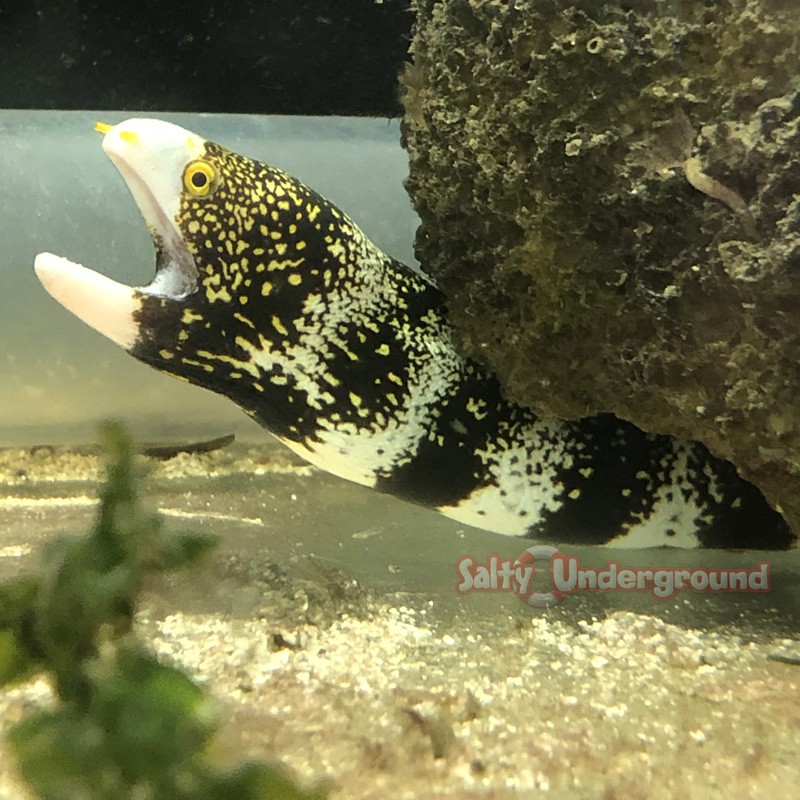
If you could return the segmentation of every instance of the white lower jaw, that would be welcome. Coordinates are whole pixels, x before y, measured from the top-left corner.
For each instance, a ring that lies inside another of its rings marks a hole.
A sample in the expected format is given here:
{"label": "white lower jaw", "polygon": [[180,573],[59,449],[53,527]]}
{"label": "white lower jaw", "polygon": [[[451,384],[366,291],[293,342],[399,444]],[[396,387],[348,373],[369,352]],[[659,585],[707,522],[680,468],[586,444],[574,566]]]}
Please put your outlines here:
{"label": "white lower jaw", "polygon": [[41,253],[35,257],[34,267],[39,280],[51,296],[81,320],[126,350],[131,350],[139,337],[138,328],[134,316],[141,306],[139,293],[134,289],[69,260],[49,253]]}

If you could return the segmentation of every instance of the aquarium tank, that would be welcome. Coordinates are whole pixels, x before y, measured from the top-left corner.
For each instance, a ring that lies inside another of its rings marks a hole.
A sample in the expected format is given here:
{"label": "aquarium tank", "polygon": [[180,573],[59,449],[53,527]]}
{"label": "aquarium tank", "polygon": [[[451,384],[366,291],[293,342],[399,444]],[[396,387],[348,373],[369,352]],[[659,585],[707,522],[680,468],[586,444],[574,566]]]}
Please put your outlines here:
{"label": "aquarium tank", "polygon": [[284,0],[123,5],[45,0],[0,7],[0,243],[0,800],[300,798],[789,797],[800,776],[800,404],[800,23],[792,2],[777,0],[587,2],[583,0]]}

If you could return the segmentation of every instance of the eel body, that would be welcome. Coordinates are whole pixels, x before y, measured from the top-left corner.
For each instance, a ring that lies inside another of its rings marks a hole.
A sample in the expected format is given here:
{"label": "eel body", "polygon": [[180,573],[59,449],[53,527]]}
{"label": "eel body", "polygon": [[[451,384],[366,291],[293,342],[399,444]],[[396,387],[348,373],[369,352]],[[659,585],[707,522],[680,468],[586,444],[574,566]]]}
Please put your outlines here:
{"label": "eel body", "polygon": [[661,545],[784,548],[793,545],[795,536],[754,486],[740,479],[732,465],[715,458],[701,445],[648,434],[609,415],[570,422],[544,420],[505,399],[496,378],[455,351],[442,293],[424,277],[380,251],[346,214],[285,172],[239,155],[165,121],[133,119],[114,126],[99,125],[105,150],[126,181],[150,229],[156,250],[156,277],[147,287],[131,288],[53,254],[39,254],[35,269],[48,292],[68,309],[144,363],[228,397],[294,451],[330,473],[437,510],[457,520],[500,533],[560,543],[604,543],[627,546]]}

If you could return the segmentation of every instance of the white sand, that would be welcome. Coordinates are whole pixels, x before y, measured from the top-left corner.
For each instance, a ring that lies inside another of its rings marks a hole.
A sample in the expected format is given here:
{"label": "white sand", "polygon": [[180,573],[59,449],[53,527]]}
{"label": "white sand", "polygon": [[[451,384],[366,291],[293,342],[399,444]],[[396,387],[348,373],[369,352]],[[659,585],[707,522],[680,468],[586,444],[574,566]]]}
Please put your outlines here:
{"label": "white sand", "polygon": [[[282,760],[302,781],[328,783],[337,798],[520,797],[603,798],[785,797],[800,781],[800,667],[768,660],[770,653],[800,654],[798,555],[776,554],[773,596],[732,610],[732,599],[694,595],[660,603],[638,597],[570,598],[548,612],[534,612],[512,596],[456,597],[454,561],[465,548],[488,548],[498,539],[474,533],[296,466],[281,453],[233,450],[224,453],[179,457],[155,468],[145,497],[176,512],[173,523],[217,532],[225,540],[205,575],[172,576],[147,597],[139,619],[141,632],[160,656],[182,665],[216,697],[223,726],[217,752],[226,764],[252,757]],[[1,452],[0,577],[33,567],[40,546],[59,529],[84,530],[93,510],[81,499],[95,496],[97,459],[66,453]],[[0,695],[2,730],[49,697],[45,682],[36,681]],[[6,752],[0,749],[0,798],[26,798],[13,778]],[[659,551],[644,555],[680,563],[681,554]]]}

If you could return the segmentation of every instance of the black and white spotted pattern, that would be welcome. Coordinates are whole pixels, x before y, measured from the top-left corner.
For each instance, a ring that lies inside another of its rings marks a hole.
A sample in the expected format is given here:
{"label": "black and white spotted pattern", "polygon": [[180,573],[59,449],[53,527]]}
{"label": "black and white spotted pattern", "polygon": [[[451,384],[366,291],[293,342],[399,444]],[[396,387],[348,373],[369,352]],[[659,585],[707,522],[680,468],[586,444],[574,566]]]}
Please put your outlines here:
{"label": "black and white spotted pattern", "polygon": [[[343,212],[290,176],[163,122],[132,120],[111,129],[110,151],[141,205],[159,248],[158,273],[151,287],[135,291],[131,354],[156,368],[225,395],[311,463],[342,477],[435,509],[462,522],[505,534],[556,542],[782,548],[793,544],[795,537],[754,487],[740,479],[731,465],[712,457],[704,447],[647,434],[608,415],[565,423],[537,419],[531,412],[505,400],[496,379],[454,349],[443,296],[430,282],[378,250]],[[152,176],[177,171],[171,183]],[[167,149],[171,160],[156,168]]]}

